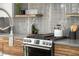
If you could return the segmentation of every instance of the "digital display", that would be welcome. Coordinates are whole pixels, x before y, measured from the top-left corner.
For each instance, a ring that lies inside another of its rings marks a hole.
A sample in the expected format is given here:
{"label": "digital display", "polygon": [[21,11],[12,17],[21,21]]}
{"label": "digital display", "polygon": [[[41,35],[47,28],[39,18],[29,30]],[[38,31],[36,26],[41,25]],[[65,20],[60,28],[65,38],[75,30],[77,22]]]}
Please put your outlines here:
{"label": "digital display", "polygon": [[39,40],[35,40],[35,44],[39,44],[40,41]]}

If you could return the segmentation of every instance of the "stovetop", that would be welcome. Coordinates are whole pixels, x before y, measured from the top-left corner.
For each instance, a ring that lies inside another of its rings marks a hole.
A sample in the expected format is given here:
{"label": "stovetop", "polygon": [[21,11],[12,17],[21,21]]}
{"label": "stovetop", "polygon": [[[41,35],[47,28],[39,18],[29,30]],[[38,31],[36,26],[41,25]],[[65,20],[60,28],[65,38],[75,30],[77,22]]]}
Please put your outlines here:
{"label": "stovetop", "polygon": [[53,34],[54,33],[49,33],[51,34],[34,34],[28,35],[25,39],[24,37],[24,41],[23,39],[24,46],[36,47],[37,49],[37,47],[42,48],[51,48],[54,41],[54,39],[62,39],[60,38],[55,38]]}
{"label": "stovetop", "polygon": [[51,37],[51,39],[55,37],[54,36],[53,33],[50,33],[46,34],[30,34],[26,37],[30,38],[34,38],[38,39],[49,40]]}
{"label": "stovetop", "polygon": [[54,37],[54,34],[53,33],[49,33],[47,34],[30,34],[26,37],[31,38],[33,38],[45,40],[57,40],[67,38],[66,36],[60,37]]}

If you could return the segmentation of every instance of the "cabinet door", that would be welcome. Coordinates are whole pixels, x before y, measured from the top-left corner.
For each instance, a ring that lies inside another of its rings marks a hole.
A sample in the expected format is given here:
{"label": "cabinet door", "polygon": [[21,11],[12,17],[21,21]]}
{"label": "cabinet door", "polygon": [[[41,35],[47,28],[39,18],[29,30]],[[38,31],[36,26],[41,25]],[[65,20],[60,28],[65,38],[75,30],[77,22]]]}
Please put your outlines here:
{"label": "cabinet door", "polygon": [[19,56],[23,56],[23,47],[15,46],[11,47],[7,46],[4,46],[3,49],[4,52],[2,52],[10,55]]}
{"label": "cabinet door", "polygon": [[19,40],[14,40],[14,46],[10,47],[8,44],[8,40],[6,40],[6,42],[4,44],[3,48],[3,52],[11,55],[19,56],[23,56],[23,49],[22,42]]}
{"label": "cabinet door", "polygon": [[0,38],[0,56],[4,55],[3,54],[3,45],[2,38]]}
{"label": "cabinet door", "polygon": [[79,56],[79,48],[78,47],[74,47],[65,45],[61,45],[59,44],[57,45],[56,43],[55,48],[55,55],[58,56],[64,56],[62,55],[67,56]]}

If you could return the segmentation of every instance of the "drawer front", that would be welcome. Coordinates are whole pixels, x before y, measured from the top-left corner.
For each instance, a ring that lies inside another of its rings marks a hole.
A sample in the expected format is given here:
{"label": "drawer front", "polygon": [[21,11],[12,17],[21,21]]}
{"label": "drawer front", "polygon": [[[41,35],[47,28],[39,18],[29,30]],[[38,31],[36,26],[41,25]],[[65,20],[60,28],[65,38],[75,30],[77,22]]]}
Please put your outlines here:
{"label": "drawer front", "polygon": [[23,45],[22,47],[20,42],[18,42],[16,43],[15,41],[14,46],[10,47],[9,48],[8,42],[5,42],[3,46],[3,52],[9,54],[19,56],[23,56]]}
{"label": "drawer front", "polygon": [[14,42],[14,46],[10,47],[9,46],[8,38],[6,37],[1,37],[0,40],[0,51],[4,51],[2,52],[4,53],[17,56],[23,56],[23,51],[22,40],[17,38],[15,38]]}
{"label": "drawer front", "polygon": [[55,48],[55,55],[59,55],[63,56],[61,55],[72,56],[79,56],[79,48],[75,47],[68,46],[64,45],[57,45],[56,43]]}
{"label": "drawer front", "polygon": [[9,54],[19,56],[23,56],[23,47],[19,47],[15,46],[17,47],[13,46],[15,47],[4,46],[3,48],[3,52]]}

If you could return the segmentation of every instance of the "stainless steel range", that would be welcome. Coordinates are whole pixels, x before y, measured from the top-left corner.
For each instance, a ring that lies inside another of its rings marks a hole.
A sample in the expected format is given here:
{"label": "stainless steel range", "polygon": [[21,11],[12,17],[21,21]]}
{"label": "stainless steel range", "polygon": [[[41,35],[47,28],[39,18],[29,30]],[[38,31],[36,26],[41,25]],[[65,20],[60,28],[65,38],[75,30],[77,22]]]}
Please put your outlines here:
{"label": "stainless steel range", "polygon": [[40,39],[28,38],[24,38],[24,42],[23,40],[24,46],[26,46],[33,47],[43,49],[50,50],[50,49],[52,46],[52,40],[46,40]]}
{"label": "stainless steel range", "polygon": [[53,41],[54,40],[48,40],[42,39],[30,38],[24,38],[23,42],[24,44],[24,46],[26,49],[25,48],[26,52],[25,51],[26,55],[31,56],[51,56],[53,52],[50,50],[54,50],[52,49]]}

